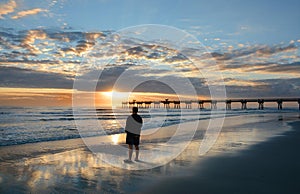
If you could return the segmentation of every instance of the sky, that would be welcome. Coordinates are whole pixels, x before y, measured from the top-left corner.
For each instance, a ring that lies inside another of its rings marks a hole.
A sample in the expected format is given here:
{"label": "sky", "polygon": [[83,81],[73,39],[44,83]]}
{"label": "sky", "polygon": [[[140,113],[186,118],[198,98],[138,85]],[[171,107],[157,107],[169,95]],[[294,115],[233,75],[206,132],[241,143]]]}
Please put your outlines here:
{"label": "sky", "polygon": [[[56,106],[71,105],[74,80],[84,80],[89,84],[97,82],[94,90],[107,92],[113,89],[120,92],[114,94],[120,97],[122,92],[129,92],[176,93],[170,81],[185,85],[188,80],[201,98],[210,98],[212,92],[209,87],[219,87],[224,85],[227,98],[300,97],[300,22],[300,2],[296,0],[276,1],[259,0],[247,1],[236,0],[220,1],[214,0],[206,1],[198,0],[190,1],[160,0],[146,1],[130,0],[126,1],[106,0],[46,0],[42,1],[30,0],[0,0],[0,105],[33,106]],[[156,24],[158,27],[145,34],[138,25]],[[112,34],[127,32],[133,31],[134,36],[114,39]],[[91,65],[94,59],[99,63],[110,60],[108,64],[95,66]],[[97,97],[97,102],[107,101],[108,94]],[[130,77],[135,77],[136,87],[131,88]],[[180,95],[188,95],[190,91],[181,88]],[[173,40],[172,44],[163,42],[162,38],[168,38]],[[102,72],[100,78],[96,80],[98,72]],[[92,90],[80,88],[80,92]],[[207,66],[212,60],[214,65]],[[108,49],[114,52],[103,52]],[[120,78],[124,74],[126,79]],[[183,35],[188,34],[188,39]],[[147,41],[141,39],[147,37]],[[180,38],[181,44],[177,44]]]}

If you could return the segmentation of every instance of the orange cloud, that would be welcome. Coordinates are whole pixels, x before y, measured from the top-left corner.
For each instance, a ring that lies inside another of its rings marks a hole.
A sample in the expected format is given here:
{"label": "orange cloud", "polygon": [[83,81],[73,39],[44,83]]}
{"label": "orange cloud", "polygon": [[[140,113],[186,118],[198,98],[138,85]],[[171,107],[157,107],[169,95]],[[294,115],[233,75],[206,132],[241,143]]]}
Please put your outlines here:
{"label": "orange cloud", "polygon": [[25,17],[31,15],[35,15],[41,12],[47,12],[48,10],[37,8],[29,10],[27,10],[18,12],[17,15],[10,17],[13,19],[17,19]]}
{"label": "orange cloud", "polygon": [[267,84],[261,81],[262,82],[258,81],[247,80],[237,79],[229,78],[225,78],[224,80],[224,84],[227,86],[250,86],[254,87],[259,86],[267,86]]}
{"label": "orange cloud", "polygon": [[21,43],[21,46],[27,49],[33,53],[34,54],[40,54],[41,52],[34,44],[36,39],[45,40],[47,38],[47,34],[43,31],[39,30],[30,30],[24,38]]}
{"label": "orange cloud", "polygon": [[5,18],[3,16],[8,14],[14,12],[14,10],[17,6],[16,2],[13,0],[8,1],[10,2],[5,3],[1,3],[0,6],[0,19],[1,19]]}

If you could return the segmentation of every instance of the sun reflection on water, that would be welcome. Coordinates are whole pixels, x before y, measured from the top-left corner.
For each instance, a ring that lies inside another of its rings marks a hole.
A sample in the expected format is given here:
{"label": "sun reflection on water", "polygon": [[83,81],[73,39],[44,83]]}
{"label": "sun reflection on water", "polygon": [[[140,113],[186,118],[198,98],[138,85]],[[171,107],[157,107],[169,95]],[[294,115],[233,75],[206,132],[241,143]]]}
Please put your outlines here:
{"label": "sun reflection on water", "polygon": [[111,138],[114,145],[117,145],[119,142],[120,134],[114,134],[116,135],[112,135]]}

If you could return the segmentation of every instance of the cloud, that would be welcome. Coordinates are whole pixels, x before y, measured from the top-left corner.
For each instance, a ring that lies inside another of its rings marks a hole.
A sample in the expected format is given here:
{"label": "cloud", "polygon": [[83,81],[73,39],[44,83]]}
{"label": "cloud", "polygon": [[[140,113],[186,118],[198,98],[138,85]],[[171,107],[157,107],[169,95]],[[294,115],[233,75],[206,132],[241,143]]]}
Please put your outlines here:
{"label": "cloud", "polygon": [[263,82],[255,80],[246,80],[234,78],[226,78],[223,80],[225,85],[228,86],[249,86],[254,87],[259,86],[263,86],[267,85]]}
{"label": "cloud", "polygon": [[294,44],[290,44],[287,46],[283,47],[278,45],[276,46],[271,47],[269,46],[265,46],[262,48],[257,50],[256,53],[257,54],[260,56],[260,55],[267,56],[274,54],[285,52],[289,52],[294,51],[298,49],[296,45]]}
{"label": "cloud", "polygon": [[299,47],[295,44],[291,44],[285,45],[279,44],[281,45],[274,45],[270,46],[264,45],[259,45],[247,46],[239,47],[231,51],[221,52],[215,52],[211,54],[216,60],[219,67],[226,79],[228,76],[237,77],[247,77],[247,79],[251,79],[255,80],[262,77],[262,75],[269,77],[269,78],[274,77],[274,78],[279,77],[299,77],[298,73],[300,69],[300,64],[299,66],[300,59],[298,55]]}
{"label": "cloud", "polygon": [[[4,67],[12,67],[19,68],[36,71],[47,73],[50,73],[61,74],[62,76],[71,77],[75,75],[80,65],[80,61],[73,60],[66,61],[62,61],[58,59],[56,60],[32,60],[24,58],[19,60],[18,59],[12,60],[0,60],[0,65]],[[17,53],[16,51],[15,55],[22,56],[20,55],[25,55],[27,54],[21,53]]]}
{"label": "cloud", "polygon": [[[61,56],[68,54],[74,54],[78,56],[84,53],[94,46],[97,40],[105,38],[106,34],[103,32],[67,32],[48,29],[35,29],[24,31],[18,31],[16,32],[9,29],[4,28],[0,28],[0,34],[2,41],[0,42],[0,46],[2,45],[7,49],[22,50],[27,49],[28,53],[36,55],[41,54],[61,54]],[[50,52],[42,52],[46,49],[50,50]],[[75,51],[72,53],[68,52],[71,50]],[[67,53],[63,53],[66,49]]]}
{"label": "cloud", "polygon": [[13,0],[11,0],[6,3],[0,3],[0,19],[1,19],[5,18],[3,16],[8,14],[14,12],[16,7],[17,7],[17,3]]}
{"label": "cloud", "polygon": [[135,64],[114,65],[112,64],[104,69],[99,76],[100,71],[96,70],[93,70],[81,76],[77,77],[78,83],[84,83],[84,87],[79,89],[90,91],[96,88],[92,88],[97,84],[96,90],[101,91],[105,91],[110,90],[113,88],[118,91],[124,91],[128,92],[133,90],[132,85],[139,84],[141,85],[137,87],[136,86],[135,91],[140,92],[155,92],[166,93],[171,92],[170,88],[167,88],[163,86],[160,87],[162,81],[175,85],[180,86],[184,85],[184,87],[181,87],[177,90],[183,94],[189,94],[190,92],[189,87],[185,87],[189,82],[197,88],[202,88],[205,83],[204,79],[189,77],[178,76],[171,73],[170,74],[170,70],[145,68],[140,69],[132,68],[130,67],[135,67]]}
{"label": "cloud", "polygon": [[98,39],[103,39],[106,35],[102,32],[97,32],[93,33],[87,32],[67,32],[48,29],[36,29],[24,31],[15,31],[5,28],[0,28],[0,50],[0,63],[7,66],[8,65],[45,71],[54,72],[71,72],[73,67],[73,73],[77,71],[81,59],[80,55],[86,52],[93,47]]}
{"label": "cloud", "polygon": [[195,92],[202,95],[209,94],[208,88],[206,84],[204,83],[202,79],[196,78],[188,78],[190,77],[185,78],[171,75],[162,77],[151,76],[146,78],[141,75],[132,72],[132,76],[126,77],[119,81],[116,86],[125,91],[131,91],[130,87],[131,83],[139,83],[134,89],[134,91],[139,92],[150,92],[167,94],[169,93],[173,94],[175,90],[177,95],[191,95]]}
{"label": "cloud", "polygon": [[146,92],[157,93],[161,93],[174,94],[175,93],[173,89],[164,83],[156,80],[151,80],[143,82],[136,87],[135,87],[133,91],[136,92]]}
{"label": "cloud", "polygon": [[188,59],[186,56],[180,53],[176,54],[176,52],[173,56],[167,57],[164,59],[164,62],[169,62],[173,63],[174,62],[178,62],[187,61]]}
{"label": "cloud", "polygon": [[34,9],[26,10],[18,12],[17,15],[10,17],[13,19],[19,19],[27,16],[34,15],[35,15],[42,12],[48,12],[48,10],[44,9],[36,8]]}
{"label": "cloud", "polygon": [[43,40],[47,39],[47,34],[42,30],[29,30],[26,35],[21,42],[21,44],[20,46],[27,49],[33,54],[40,54],[42,53],[38,47],[34,45],[36,39],[37,40]]}
{"label": "cloud", "polygon": [[58,53],[62,56],[64,57],[70,55],[82,56],[84,54],[94,47],[98,39],[103,40],[107,35],[106,33],[102,32],[52,32],[48,32],[47,34],[50,39],[58,41],[62,43],[62,47],[58,49]]}
{"label": "cloud", "polygon": [[232,98],[247,98],[268,97],[294,97],[299,98],[300,94],[300,78],[292,78],[290,79],[269,79],[255,80],[258,84],[254,86],[241,86],[238,84],[238,80],[236,80],[237,85],[234,85],[226,86],[226,91],[227,97]]}
{"label": "cloud", "polygon": [[[216,79],[209,84],[217,86],[220,78],[216,76],[216,72],[222,72],[230,95],[240,96],[247,94],[267,95],[264,91],[270,94],[278,94],[272,89],[283,87],[285,78],[294,78],[294,86],[287,84],[291,91],[293,87],[299,89],[297,83],[300,71],[300,60],[297,54],[299,50],[297,42],[285,45],[281,44],[275,45],[248,45],[236,44],[229,49],[224,47],[211,54],[205,50],[200,50],[188,43],[184,44],[181,51],[169,47],[164,44],[144,42],[140,40],[115,37],[115,40],[108,38],[111,32],[93,32],[65,31],[58,29],[35,29],[24,31],[17,31],[0,27],[0,34],[0,79],[1,87],[39,87],[70,88],[75,75],[81,75],[80,79],[89,79],[106,64],[97,86],[97,90],[110,90],[121,75],[126,72],[129,79],[135,79],[139,81],[150,79],[154,80],[141,85],[137,90],[147,92],[165,92],[170,90],[164,87],[160,88],[159,80],[164,77],[179,83],[188,78],[194,86],[199,95],[210,95],[207,84],[202,76],[211,76]],[[119,85],[119,89],[124,91],[128,88],[126,80]],[[93,51],[91,58],[82,56],[91,50]],[[118,41],[120,41],[117,47],[110,46]],[[111,59],[117,59],[103,65],[102,61],[106,63]],[[272,81],[266,81],[265,78],[274,78]],[[274,79],[279,77],[280,84]],[[201,75],[202,70],[208,74]],[[213,62],[217,62],[219,69],[217,67]],[[96,63],[92,62],[95,56]],[[111,51],[107,53],[100,51]]]}
{"label": "cloud", "polygon": [[[281,97],[300,97],[300,78],[282,79],[265,79],[253,81],[249,81],[250,85],[244,84],[240,84],[241,81],[246,82],[245,80],[237,79],[231,78],[233,79],[225,79],[225,83],[232,83],[226,85],[227,96],[232,98]],[[0,87],[11,88],[49,88],[68,89],[72,89],[73,85],[73,79],[67,78],[59,74],[42,72],[17,68],[11,67],[0,67]],[[127,91],[130,89],[127,83],[130,83],[130,79],[134,79],[141,83],[133,91],[140,92],[174,93],[172,89],[161,81],[163,80],[181,85],[187,81],[182,78],[174,76],[169,76],[162,79],[157,79],[157,77],[151,77],[146,79],[149,81],[144,81],[143,75],[139,75],[137,71],[132,71],[127,74],[132,76],[126,77],[127,81],[120,82],[116,87],[119,91]],[[100,78],[96,89],[99,91],[103,91],[111,89],[114,85],[119,75],[125,70],[121,68],[116,68],[108,70],[102,74]],[[196,92],[200,95],[209,96],[210,94],[207,84],[204,78],[201,79],[193,77],[188,78],[188,79],[194,87]],[[98,73],[96,70],[86,75],[84,79],[88,79]],[[188,90],[184,87],[179,90],[182,94],[188,94]]]}
{"label": "cloud", "polygon": [[278,45],[273,46],[261,45],[250,46],[241,48],[240,49],[232,50],[232,46],[229,50],[231,50],[230,52],[226,52],[222,53],[218,52],[213,52],[212,55],[217,60],[223,61],[235,59],[241,57],[245,57],[250,55],[254,55],[257,57],[268,57],[275,54],[287,52],[295,51],[299,48],[294,44],[290,44],[286,46]]}
{"label": "cloud", "polygon": [[64,76],[60,74],[54,73],[49,73],[31,70],[18,68],[14,67],[0,67],[0,87],[15,87],[36,88],[58,88],[71,89],[73,86],[73,80]]}
{"label": "cloud", "polygon": [[298,62],[291,63],[285,64],[280,64],[264,65],[266,66],[261,65],[261,67],[255,67],[250,70],[250,71],[257,72],[262,72],[277,73],[281,73],[279,74],[285,73],[298,74],[300,71],[300,61]]}
{"label": "cloud", "polygon": [[292,74],[298,74],[299,71],[300,73],[300,61],[296,62],[283,64],[281,63],[263,63],[247,64],[249,63],[243,64],[244,63],[238,64],[231,64],[225,65],[227,64],[220,65],[220,69],[224,71],[237,70],[235,71],[242,72],[247,72],[266,73],[277,73],[281,74],[285,73]]}

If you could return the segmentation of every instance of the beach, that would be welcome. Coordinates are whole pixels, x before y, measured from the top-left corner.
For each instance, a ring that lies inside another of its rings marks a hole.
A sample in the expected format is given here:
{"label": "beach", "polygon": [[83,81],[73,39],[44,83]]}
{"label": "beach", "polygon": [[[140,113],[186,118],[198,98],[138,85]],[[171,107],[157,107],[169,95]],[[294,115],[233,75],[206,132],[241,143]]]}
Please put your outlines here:
{"label": "beach", "polygon": [[300,193],[299,179],[300,165],[300,155],[297,150],[299,146],[300,138],[300,121],[290,123],[292,130],[271,138],[268,141],[253,145],[235,155],[226,155],[210,157],[199,162],[193,169],[193,174],[190,176],[170,178],[163,180],[159,183],[145,189],[140,193]]}
{"label": "beach", "polygon": [[[300,145],[299,118],[298,113],[274,113],[270,114],[256,114],[226,117],[222,130],[212,148],[204,155],[199,156],[199,147],[203,138],[203,130],[207,124],[207,120],[201,121],[193,139],[184,151],[173,160],[164,165],[150,169],[136,170],[130,170],[114,167],[95,156],[85,145],[81,139],[73,139],[43,142],[20,145],[4,146],[0,148],[1,157],[0,164],[0,193],[7,193],[143,193],[284,193],[298,193],[300,190],[298,185],[300,169],[300,156],[297,149]],[[161,128],[163,133],[147,137],[141,145],[148,149],[153,149],[165,138],[173,132],[175,125]],[[124,146],[124,134],[121,134],[119,144]]]}

